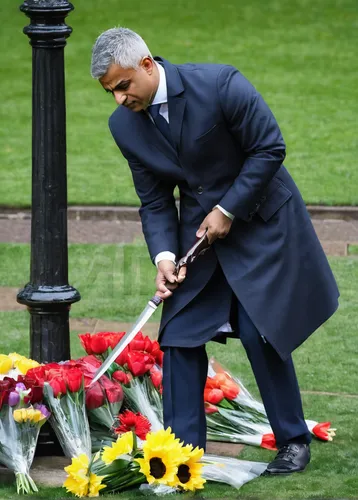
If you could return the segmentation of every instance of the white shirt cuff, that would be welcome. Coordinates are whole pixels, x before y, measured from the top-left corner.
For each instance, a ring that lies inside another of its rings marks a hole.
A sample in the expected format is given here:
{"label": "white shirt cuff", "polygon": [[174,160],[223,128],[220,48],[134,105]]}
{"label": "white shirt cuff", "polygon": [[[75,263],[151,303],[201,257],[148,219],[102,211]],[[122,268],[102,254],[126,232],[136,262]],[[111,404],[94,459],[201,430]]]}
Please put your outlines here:
{"label": "white shirt cuff", "polygon": [[157,256],[155,258],[155,265],[158,266],[158,263],[163,260],[170,260],[174,263],[176,263],[176,255],[173,253],[169,251],[164,251],[157,254]]}
{"label": "white shirt cuff", "polygon": [[218,208],[222,213],[232,220],[234,220],[235,216],[229,212],[219,205],[215,205],[214,209],[215,208]]}

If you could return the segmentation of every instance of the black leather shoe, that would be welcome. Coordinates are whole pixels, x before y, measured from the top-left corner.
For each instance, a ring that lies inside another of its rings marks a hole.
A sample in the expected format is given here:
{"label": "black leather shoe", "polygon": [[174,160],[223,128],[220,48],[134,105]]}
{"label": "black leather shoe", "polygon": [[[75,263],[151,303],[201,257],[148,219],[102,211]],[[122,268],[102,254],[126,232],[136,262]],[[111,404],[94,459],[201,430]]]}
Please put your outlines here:
{"label": "black leather shoe", "polygon": [[291,443],[279,448],[276,458],[268,465],[268,466],[262,475],[273,475],[290,474],[296,472],[302,472],[310,461],[310,448],[308,444]]}

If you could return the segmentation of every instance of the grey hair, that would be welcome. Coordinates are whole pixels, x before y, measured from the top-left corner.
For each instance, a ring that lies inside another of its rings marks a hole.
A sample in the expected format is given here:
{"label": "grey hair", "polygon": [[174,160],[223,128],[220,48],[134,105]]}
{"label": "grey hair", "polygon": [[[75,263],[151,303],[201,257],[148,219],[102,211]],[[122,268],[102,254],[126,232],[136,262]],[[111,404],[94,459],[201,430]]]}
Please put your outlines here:
{"label": "grey hair", "polygon": [[121,27],[110,29],[102,33],[97,39],[92,50],[91,73],[92,77],[98,79],[105,75],[112,63],[117,64],[125,69],[132,68],[137,69],[143,57],[152,56],[144,40],[135,32],[126,28]]}

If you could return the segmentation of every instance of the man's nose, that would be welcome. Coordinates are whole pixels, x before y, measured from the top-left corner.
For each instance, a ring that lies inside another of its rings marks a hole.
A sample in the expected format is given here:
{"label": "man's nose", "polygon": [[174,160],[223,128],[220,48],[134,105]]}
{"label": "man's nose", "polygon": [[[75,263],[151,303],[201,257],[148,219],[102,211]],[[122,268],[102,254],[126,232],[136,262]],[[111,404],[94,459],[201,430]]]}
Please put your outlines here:
{"label": "man's nose", "polygon": [[126,100],[126,96],[122,93],[124,92],[119,91],[115,91],[113,92],[115,100],[118,105],[123,105]]}

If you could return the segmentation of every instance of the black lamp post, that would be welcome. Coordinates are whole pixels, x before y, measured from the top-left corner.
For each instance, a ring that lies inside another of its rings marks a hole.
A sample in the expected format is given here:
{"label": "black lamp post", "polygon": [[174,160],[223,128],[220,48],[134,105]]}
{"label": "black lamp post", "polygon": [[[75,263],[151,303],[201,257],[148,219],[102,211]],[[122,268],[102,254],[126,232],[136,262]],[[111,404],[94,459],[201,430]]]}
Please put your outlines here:
{"label": "black lamp post", "polygon": [[71,304],[81,299],[79,292],[68,284],[67,213],[66,139],[65,85],[64,78],[64,47],[72,29],[64,23],[66,17],[73,7],[67,0],[26,0],[19,9],[31,19],[30,24],[24,28],[24,33],[29,36],[32,47],[33,74],[32,111],[32,210],[31,233],[31,264],[30,281],[18,294],[17,301],[27,306],[30,313],[30,332],[31,358],[41,362],[49,362],[70,359],[69,324],[69,311]]}

